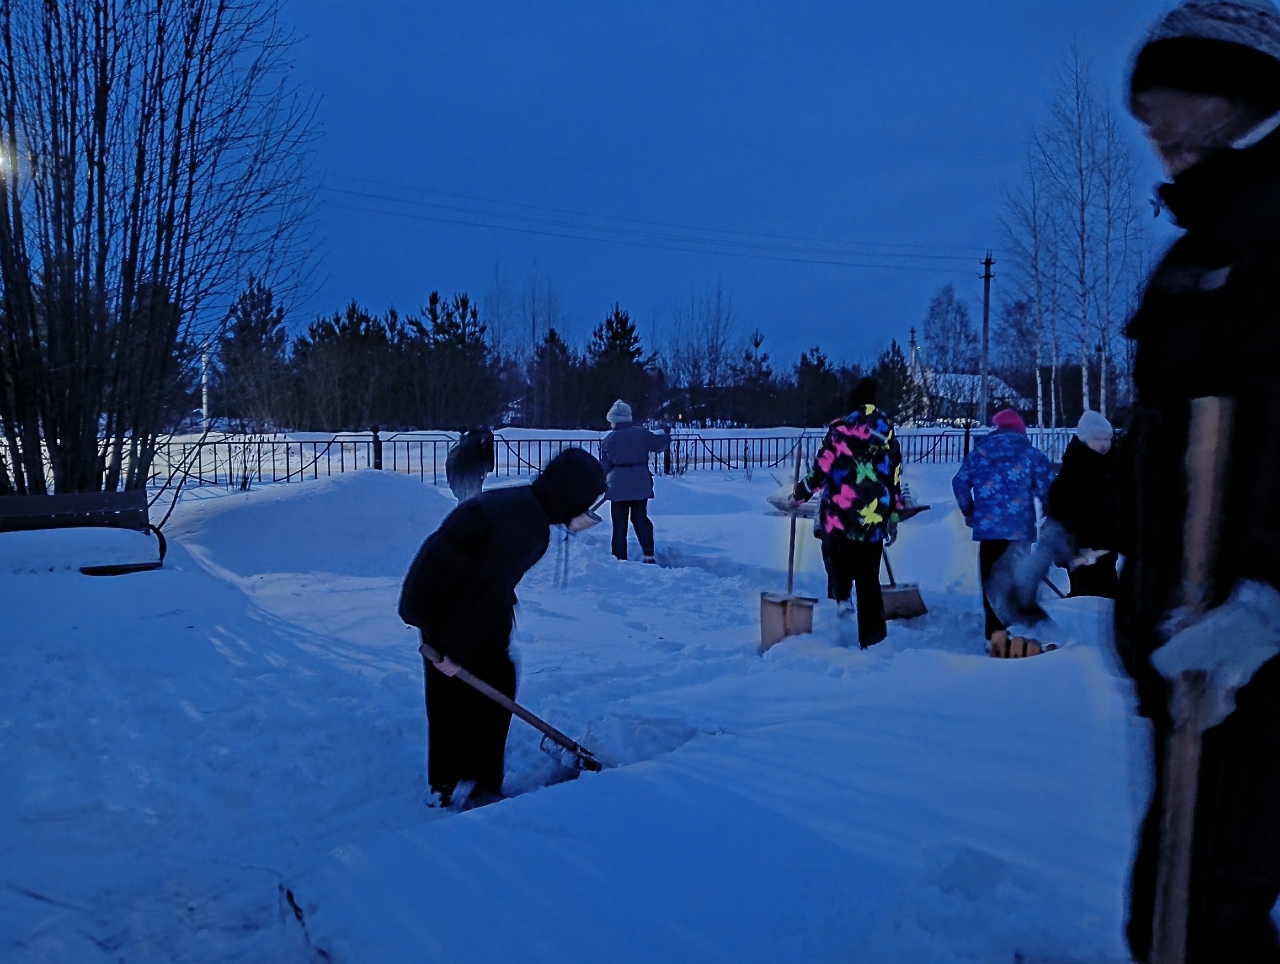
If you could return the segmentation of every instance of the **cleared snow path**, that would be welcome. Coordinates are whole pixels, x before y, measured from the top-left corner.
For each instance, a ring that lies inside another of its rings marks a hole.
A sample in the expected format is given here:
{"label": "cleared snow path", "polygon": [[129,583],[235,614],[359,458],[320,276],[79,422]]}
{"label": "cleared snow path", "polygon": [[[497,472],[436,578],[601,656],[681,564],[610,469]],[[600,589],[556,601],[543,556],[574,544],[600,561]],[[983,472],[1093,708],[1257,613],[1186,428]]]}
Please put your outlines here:
{"label": "cleared snow path", "polygon": [[[906,525],[893,556],[898,579],[918,580],[933,611],[866,653],[838,648],[830,605],[819,606],[817,632],[758,656],[758,591],[784,586],[787,523],[763,502],[777,484],[766,475],[661,480],[653,508],[662,567],[615,563],[600,529],[568,546],[568,587],[559,584],[557,541],[522,587],[517,638],[522,701],[619,767],[567,783],[524,724],[513,723],[506,788],[515,798],[459,816],[425,808],[423,683],[415,638],[394,615],[401,574],[419,543],[453,504],[443,493],[405,477],[371,472],[241,494],[200,492],[174,516],[171,557],[163,571],[105,580],[31,564],[33,544],[0,536],[0,688],[0,958],[18,960],[132,961],[397,960],[1000,961],[1025,953],[1119,961],[1121,904],[1130,840],[1145,788],[1130,780],[1131,756],[1144,753],[1143,734],[1098,633],[1109,618],[1099,602],[1055,603],[1067,646],[1031,661],[991,661],[983,653],[973,548],[947,494],[951,467],[911,467],[914,493],[937,508]],[[94,533],[36,534],[40,557],[86,553]],[[805,534],[797,589],[824,596],[818,544]]]}

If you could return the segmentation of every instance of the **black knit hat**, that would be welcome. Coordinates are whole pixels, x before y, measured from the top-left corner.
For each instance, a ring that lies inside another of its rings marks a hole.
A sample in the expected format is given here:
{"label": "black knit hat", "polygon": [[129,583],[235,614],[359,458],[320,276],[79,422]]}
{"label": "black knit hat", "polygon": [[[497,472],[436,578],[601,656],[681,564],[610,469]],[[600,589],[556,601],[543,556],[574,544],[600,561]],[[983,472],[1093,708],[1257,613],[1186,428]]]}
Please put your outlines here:
{"label": "black knit hat", "polygon": [[1270,114],[1280,111],[1280,13],[1270,0],[1188,0],[1166,15],[1156,26],[1136,58],[1130,80],[1131,96],[1158,88],[1165,88],[1193,93],[1220,96]]}
{"label": "black knit hat", "polygon": [[1280,61],[1252,48],[1238,44],[1198,38],[1175,38],[1146,45],[1137,58],[1131,81],[1131,91],[1134,96],[1156,88],[1164,88],[1198,94],[1219,96],[1256,109],[1267,115],[1280,111]]}
{"label": "black knit hat", "polygon": [[857,409],[867,404],[876,404],[877,385],[874,379],[870,377],[863,377],[848,395],[847,404],[851,410]]}
{"label": "black knit hat", "polygon": [[533,483],[533,491],[553,524],[564,524],[589,509],[606,488],[605,474],[599,460],[581,448],[569,448],[549,462]]}

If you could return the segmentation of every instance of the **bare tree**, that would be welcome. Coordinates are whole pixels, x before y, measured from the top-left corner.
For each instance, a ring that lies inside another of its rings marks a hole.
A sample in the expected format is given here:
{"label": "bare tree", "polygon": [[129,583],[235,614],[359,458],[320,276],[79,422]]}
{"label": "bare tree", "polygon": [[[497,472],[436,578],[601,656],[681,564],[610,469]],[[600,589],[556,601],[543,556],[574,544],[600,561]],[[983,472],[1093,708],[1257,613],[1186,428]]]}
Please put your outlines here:
{"label": "bare tree", "polygon": [[495,354],[502,355],[511,321],[516,305],[509,277],[503,268],[500,260],[495,259],[492,277],[483,297],[482,306],[490,344]]}
{"label": "bare tree", "polygon": [[538,348],[541,340],[551,328],[561,328],[561,300],[558,284],[536,264],[529,271],[521,298],[521,312],[530,332],[530,357]]}
{"label": "bare tree", "polygon": [[313,194],[305,186],[313,128],[311,107],[288,81],[290,42],[278,20],[279,0],[0,0],[0,284],[3,288],[3,344],[0,348],[0,411],[15,492],[46,492],[42,455],[48,451],[56,492],[144,487],[174,383],[180,379],[179,342],[209,346],[237,287],[251,271],[281,293],[298,281],[309,249],[305,228]]}
{"label": "bare tree", "polygon": [[1046,317],[1051,279],[1048,275],[1047,264],[1054,239],[1053,213],[1042,162],[1042,152],[1034,137],[1027,153],[1023,178],[1017,186],[1004,192],[1003,232],[1016,271],[1027,298],[1030,322],[1025,335],[1031,339],[1030,353],[1035,368],[1036,420],[1039,427],[1045,427],[1045,389],[1042,372]]}
{"label": "bare tree", "polygon": [[667,340],[666,360],[669,374],[676,386],[684,389],[723,388],[729,384],[740,346],[736,339],[736,323],[731,298],[718,282],[714,289],[690,295],[687,305],[673,313]]}
{"label": "bare tree", "polygon": [[1050,119],[1040,138],[1044,170],[1053,182],[1062,215],[1062,223],[1067,242],[1063,249],[1063,259],[1071,279],[1079,329],[1083,409],[1090,409],[1089,368],[1093,266],[1096,232],[1096,207],[1100,189],[1098,173],[1101,131],[1100,114],[1086,63],[1080,51],[1073,47],[1063,68],[1050,112]]}
{"label": "bare tree", "polygon": [[975,374],[977,369],[979,352],[978,341],[967,304],[959,298],[953,286],[948,284],[938,290],[932,298],[924,320],[924,341],[927,357],[933,370],[941,374]]}
{"label": "bare tree", "polygon": [[1096,286],[1099,375],[1099,410],[1104,416],[1108,414],[1112,343],[1122,319],[1127,315],[1134,292],[1141,282],[1145,233],[1138,207],[1135,203],[1136,167],[1115,117],[1108,111],[1099,118],[1100,140],[1097,162],[1099,235],[1098,239],[1099,269]]}

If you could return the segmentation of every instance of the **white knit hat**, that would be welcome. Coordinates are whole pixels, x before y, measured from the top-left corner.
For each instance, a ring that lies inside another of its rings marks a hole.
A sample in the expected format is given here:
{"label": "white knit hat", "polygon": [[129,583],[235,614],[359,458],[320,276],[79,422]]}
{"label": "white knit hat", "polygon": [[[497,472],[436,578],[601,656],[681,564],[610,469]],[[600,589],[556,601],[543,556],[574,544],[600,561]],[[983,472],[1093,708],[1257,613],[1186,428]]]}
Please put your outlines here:
{"label": "white knit hat", "polygon": [[1087,444],[1092,441],[1111,440],[1114,432],[1112,424],[1102,415],[1097,411],[1087,410],[1082,415],[1078,423],[1076,435],[1081,441]]}
{"label": "white knit hat", "polygon": [[632,409],[627,403],[620,399],[614,402],[607,415],[607,420],[610,424],[614,425],[632,422]]}

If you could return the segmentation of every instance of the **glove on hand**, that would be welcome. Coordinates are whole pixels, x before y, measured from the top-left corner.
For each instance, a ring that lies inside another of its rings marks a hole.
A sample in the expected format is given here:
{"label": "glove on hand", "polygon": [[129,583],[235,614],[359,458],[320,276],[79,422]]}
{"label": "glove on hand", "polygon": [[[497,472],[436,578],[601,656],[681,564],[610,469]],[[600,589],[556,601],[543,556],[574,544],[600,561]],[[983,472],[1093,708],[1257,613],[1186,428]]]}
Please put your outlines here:
{"label": "glove on hand", "polygon": [[1070,561],[1068,565],[1069,571],[1073,571],[1078,568],[1090,566],[1096,564],[1101,558],[1107,554],[1105,550],[1087,549],[1082,549],[1078,556]]}
{"label": "glove on hand", "polygon": [[1209,707],[1204,724],[1205,730],[1221,722],[1235,709],[1235,692],[1251,679],[1262,665],[1280,654],[1280,592],[1268,584],[1250,581],[1238,584],[1226,602],[1185,627],[1186,612],[1175,613],[1167,627],[1173,634],[1152,656],[1152,664],[1167,680],[1174,681],[1187,671],[1203,671],[1208,678],[1211,692],[1217,693],[1216,705]]}
{"label": "glove on hand", "polygon": [[812,494],[808,489],[803,481],[796,483],[793,489],[792,496],[793,501],[797,504],[801,504],[808,501]]}
{"label": "glove on hand", "polygon": [[885,548],[893,545],[896,541],[898,533],[898,525],[895,523],[890,523],[887,528],[886,533],[886,537],[884,543]]}

